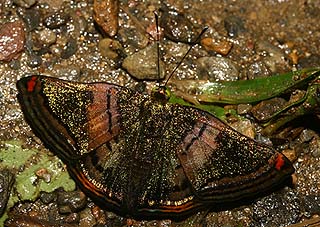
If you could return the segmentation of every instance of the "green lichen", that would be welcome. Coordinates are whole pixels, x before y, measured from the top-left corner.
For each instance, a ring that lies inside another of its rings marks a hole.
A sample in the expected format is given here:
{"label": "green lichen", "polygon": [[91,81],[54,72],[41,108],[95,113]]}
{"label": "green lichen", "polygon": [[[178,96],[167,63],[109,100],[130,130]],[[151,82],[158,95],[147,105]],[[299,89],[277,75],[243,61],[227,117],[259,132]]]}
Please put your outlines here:
{"label": "green lichen", "polygon": [[[67,191],[73,191],[75,188],[75,184],[64,167],[61,161],[57,157],[52,155],[48,151],[44,151],[35,149],[26,149],[21,147],[21,142],[17,141],[4,141],[5,148],[0,149],[0,169],[6,168],[14,172],[16,176],[15,182],[12,189],[10,198],[7,206],[7,210],[13,206],[17,201],[35,201],[39,196],[41,191],[51,192],[60,187]],[[40,169],[46,173],[47,178],[41,177],[37,173]],[[3,216],[0,220],[0,227],[4,220]]]}

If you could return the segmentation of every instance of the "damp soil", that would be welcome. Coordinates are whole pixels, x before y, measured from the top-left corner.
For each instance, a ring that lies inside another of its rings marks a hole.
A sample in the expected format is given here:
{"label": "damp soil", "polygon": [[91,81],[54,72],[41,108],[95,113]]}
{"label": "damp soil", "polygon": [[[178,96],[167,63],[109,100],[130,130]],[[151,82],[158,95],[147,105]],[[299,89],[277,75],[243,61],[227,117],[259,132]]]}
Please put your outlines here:
{"label": "damp soil", "polygon": [[[118,216],[110,212],[102,210],[93,203],[66,178],[61,177],[63,183],[57,183],[50,189],[50,183],[60,176],[58,172],[66,172],[65,167],[54,155],[44,148],[39,139],[35,137],[24,119],[16,98],[17,91],[15,84],[18,79],[27,75],[40,74],[81,82],[104,81],[130,87],[136,87],[145,81],[147,92],[155,83],[154,79],[168,76],[180,61],[203,28],[208,27],[200,42],[194,47],[173,76],[176,81],[187,79],[200,80],[230,80],[249,79],[287,72],[297,69],[319,66],[320,26],[320,1],[296,0],[289,1],[277,0],[259,0],[233,1],[229,0],[207,1],[169,0],[162,4],[158,1],[117,1],[107,0],[101,1],[19,0],[5,0],[0,2],[0,149],[1,183],[0,224],[12,227],[27,226],[174,226],[305,226],[300,223],[320,223],[320,162],[319,111],[289,123],[278,135],[282,135],[279,145],[269,138],[262,138],[268,142],[272,141],[291,158],[296,169],[294,186],[284,188],[247,205],[220,212],[201,212],[182,222],[177,223],[170,220],[152,221],[138,221]],[[160,55],[161,74],[157,73],[155,40],[157,40],[154,11],[160,15],[160,38],[161,42]],[[251,117],[250,133],[258,132],[260,126]],[[8,161],[2,158],[8,156],[8,151],[19,153]],[[105,14],[106,6],[100,2],[107,2],[111,13]],[[105,17],[97,18],[100,12]],[[39,187],[44,182],[48,185]],[[30,184],[30,188],[22,187]]]}

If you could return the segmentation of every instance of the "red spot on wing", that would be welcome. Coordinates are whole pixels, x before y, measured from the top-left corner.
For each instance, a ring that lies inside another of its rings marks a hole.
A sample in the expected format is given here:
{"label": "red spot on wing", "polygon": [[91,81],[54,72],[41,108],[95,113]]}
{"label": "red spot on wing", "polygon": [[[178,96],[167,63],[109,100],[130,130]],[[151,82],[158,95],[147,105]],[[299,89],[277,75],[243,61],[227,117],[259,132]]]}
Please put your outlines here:
{"label": "red spot on wing", "polygon": [[36,86],[36,81],[37,77],[36,76],[32,76],[28,82],[27,83],[27,91],[29,92],[33,92],[34,90],[35,84]]}
{"label": "red spot on wing", "polygon": [[285,163],[285,159],[284,159],[283,155],[279,154],[276,159],[275,166],[275,168],[279,171],[281,170]]}

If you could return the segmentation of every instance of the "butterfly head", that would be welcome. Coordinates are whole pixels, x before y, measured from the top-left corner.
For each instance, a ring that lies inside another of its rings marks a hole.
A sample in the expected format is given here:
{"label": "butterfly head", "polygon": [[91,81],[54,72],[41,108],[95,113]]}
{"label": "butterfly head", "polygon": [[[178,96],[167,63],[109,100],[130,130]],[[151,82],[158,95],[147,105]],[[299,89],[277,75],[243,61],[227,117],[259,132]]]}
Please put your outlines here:
{"label": "butterfly head", "polygon": [[152,96],[155,100],[160,102],[162,103],[166,103],[170,99],[171,93],[169,89],[165,86],[157,86],[153,88],[152,92]]}

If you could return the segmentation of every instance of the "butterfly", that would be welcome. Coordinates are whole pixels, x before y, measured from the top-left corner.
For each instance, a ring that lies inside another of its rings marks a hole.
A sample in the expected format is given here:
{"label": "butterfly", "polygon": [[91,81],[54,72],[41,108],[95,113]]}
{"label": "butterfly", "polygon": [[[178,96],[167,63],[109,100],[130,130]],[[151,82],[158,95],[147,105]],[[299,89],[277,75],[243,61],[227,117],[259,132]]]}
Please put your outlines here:
{"label": "butterfly", "polygon": [[236,206],[264,195],[291,181],[291,176],[294,171],[292,164],[284,155],[270,147],[245,136],[236,131],[209,113],[194,107],[180,105],[167,102],[170,95],[168,89],[163,86],[156,87],[150,95],[144,94],[128,88],[109,83],[78,83],[40,75],[35,75],[21,78],[17,83],[19,101],[26,120],[45,146],[60,158],[66,165],[70,174],[80,188],[99,206],[123,216],[139,219],[184,219],[198,211],[210,209],[217,210]]}

